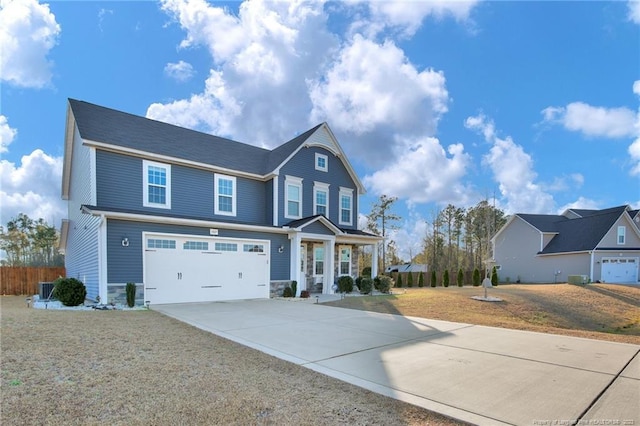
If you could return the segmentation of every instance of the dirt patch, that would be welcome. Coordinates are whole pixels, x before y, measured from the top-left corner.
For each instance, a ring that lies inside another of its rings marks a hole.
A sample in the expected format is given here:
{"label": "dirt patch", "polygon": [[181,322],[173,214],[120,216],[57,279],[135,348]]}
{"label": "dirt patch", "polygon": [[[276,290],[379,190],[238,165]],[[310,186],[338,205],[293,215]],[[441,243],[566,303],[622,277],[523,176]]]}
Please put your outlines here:
{"label": "dirt patch", "polygon": [[4,425],[135,425],[139,424],[170,425],[182,424],[195,425],[453,425],[462,424],[435,413],[370,392],[213,335],[152,311],[62,311],[27,308],[24,297],[4,296],[0,298],[1,326],[0,350],[1,400],[0,422]]}
{"label": "dirt patch", "polygon": [[565,335],[636,344],[640,344],[640,286],[630,286],[599,284],[581,286],[565,284],[539,284],[535,285],[504,285],[488,290],[489,295],[501,298],[503,302],[489,303],[470,299],[476,295],[484,295],[481,287],[435,287],[394,289],[395,294],[386,296],[350,297],[326,304],[340,307],[474,324]]}

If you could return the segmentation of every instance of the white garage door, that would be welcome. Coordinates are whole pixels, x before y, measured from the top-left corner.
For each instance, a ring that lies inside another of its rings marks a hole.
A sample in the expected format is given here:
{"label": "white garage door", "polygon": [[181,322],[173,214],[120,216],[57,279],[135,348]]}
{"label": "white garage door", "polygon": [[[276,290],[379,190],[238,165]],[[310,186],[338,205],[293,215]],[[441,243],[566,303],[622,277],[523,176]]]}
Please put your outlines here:
{"label": "white garage door", "polygon": [[602,281],[612,283],[638,283],[638,258],[627,258],[620,257],[616,258],[602,258]]}
{"label": "white garage door", "polygon": [[264,240],[255,240],[212,238],[178,235],[156,234],[144,234],[145,247],[144,265],[145,300],[152,304],[179,303],[261,298],[269,298],[269,242]]}

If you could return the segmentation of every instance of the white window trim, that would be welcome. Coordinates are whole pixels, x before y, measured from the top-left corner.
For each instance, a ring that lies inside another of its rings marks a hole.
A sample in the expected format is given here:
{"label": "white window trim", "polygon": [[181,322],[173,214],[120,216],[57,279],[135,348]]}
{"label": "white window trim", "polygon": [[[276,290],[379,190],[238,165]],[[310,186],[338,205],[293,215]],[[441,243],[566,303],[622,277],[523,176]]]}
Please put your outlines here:
{"label": "white window trim", "polygon": [[[626,227],[624,226],[618,226],[617,231],[616,237],[616,241],[618,245],[625,245],[626,239]],[[622,242],[620,242],[620,236],[622,236]]]}
{"label": "white window trim", "polygon": [[[303,206],[303,187],[302,183],[303,179],[297,177],[285,175],[284,192],[284,200],[285,198],[284,207],[284,217],[288,219],[298,219],[302,218]],[[290,215],[288,209],[289,197],[288,199],[289,194],[288,187],[291,186],[297,186],[299,189],[299,195],[300,199],[298,200],[299,204],[299,208],[298,215]]]}
{"label": "white window trim", "polygon": [[[214,214],[219,215],[232,216],[236,216],[236,206],[237,192],[236,177],[220,174],[214,173]],[[218,185],[220,179],[224,180],[228,180],[232,181],[233,188],[232,195],[232,212],[223,211],[219,209],[219,202]]]}
{"label": "white window trim", "polygon": [[[351,260],[352,262],[353,251],[352,246],[342,245],[338,247],[338,276],[352,276],[352,265]],[[341,266],[342,260],[341,258],[343,249],[348,249],[349,251],[349,269],[347,274],[343,274],[341,271]]]}
{"label": "white window trim", "polygon": [[[354,213],[353,210],[354,201],[353,203],[353,189],[348,188],[340,187],[339,195],[338,220],[339,225],[352,225]],[[348,196],[350,200],[350,220],[347,222],[342,220],[342,196]]]}
{"label": "white window trim", "polygon": [[[328,172],[328,156],[323,154],[317,153],[315,153],[315,169],[320,171],[327,172]],[[325,165],[324,167],[321,167],[318,163],[319,158],[320,159],[324,159]]]}
{"label": "white window trim", "polygon": [[[171,208],[171,165],[167,164],[154,162],[146,160],[143,160],[143,206],[146,207],[162,208],[169,209]],[[148,171],[148,167],[153,167],[164,168],[166,171],[166,183],[165,187],[166,191],[166,204],[152,203],[148,201],[149,190]]]}
{"label": "white window trim", "polygon": [[318,214],[317,209],[318,205],[317,204],[317,193],[320,191],[324,191],[326,194],[326,212],[325,216],[329,218],[329,184],[321,182],[314,182],[313,195],[313,209],[314,215]]}

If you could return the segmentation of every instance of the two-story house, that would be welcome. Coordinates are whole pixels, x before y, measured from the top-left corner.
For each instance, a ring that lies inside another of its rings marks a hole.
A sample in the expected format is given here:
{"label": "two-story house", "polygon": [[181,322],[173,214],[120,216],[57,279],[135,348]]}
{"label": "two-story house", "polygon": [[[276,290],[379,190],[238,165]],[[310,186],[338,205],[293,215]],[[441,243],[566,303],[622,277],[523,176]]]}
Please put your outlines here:
{"label": "two-story house", "polygon": [[[132,282],[138,285],[137,300],[153,304],[207,301],[270,297],[294,280],[298,282],[297,289],[332,293],[335,280],[340,275],[358,276],[358,246],[378,246],[379,237],[357,229],[359,197],[365,190],[328,125],[322,123],[272,150],[262,148],[152,120],[70,98],[67,113],[62,186],[62,198],[68,201],[68,219],[63,221],[61,240],[68,276],[80,279],[86,285],[89,299],[109,302],[122,300],[126,283]],[[377,249],[373,249],[373,273],[375,277]]]}
{"label": "two-story house", "polygon": [[567,282],[569,275],[582,275],[589,281],[614,283],[639,284],[640,244],[640,215],[638,210],[632,210],[629,206],[625,205],[601,210],[579,209],[568,209],[560,215],[530,214],[514,214],[492,239],[494,257],[492,261],[499,267],[499,276],[513,282],[538,283]]}

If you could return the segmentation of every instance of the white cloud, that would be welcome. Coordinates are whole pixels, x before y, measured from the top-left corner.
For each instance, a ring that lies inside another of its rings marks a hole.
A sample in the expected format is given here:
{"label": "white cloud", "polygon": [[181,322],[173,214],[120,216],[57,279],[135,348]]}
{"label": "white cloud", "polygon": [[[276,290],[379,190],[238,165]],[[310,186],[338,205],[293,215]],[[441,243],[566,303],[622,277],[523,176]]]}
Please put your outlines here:
{"label": "white cloud", "polygon": [[619,138],[628,137],[634,135],[636,131],[635,126],[636,115],[633,111],[625,107],[613,108],[596,107],[580,102],[573,102],[564,107],[548,107],[542,111],[545,121],[557,122],[563,125],[567,130],[580,132],[587,136],[596,137]]}
{"label": "white cloud", "polygon": [[405,36],[412,36],[420,27],[426,17],[431,16],[437,19],[441,19],[450,16],[459,21],[468,21],[471,10],[478,2],[474,0],[472,1],[452,1],[448,0],[430,1],[410,1],[403,0],[399,1],[373,1],[368,3],[372,22],[361,23],[359,27],[369,26],[370,27],[377,27],[371,23],[378,23],[381,31],[384,27],[399,28]]}
{"label": "white cloud", "polygon": [[209,49],[216,67],[211,70],[203,91],[188,98],[164,104],[153,104],[147,112],[147,116],[226,136],[257,145],[274,146],[306,129],[311,103],[307,91],[307,81],[316,78],[330,52],[337,46],[337,41],[327,30],[321,3],[245,2],[240,5],[238,16],[233,15],[223,8],[215,7],[200,0],[166,0],[162,2],[162,9],[173,16],[187,34],[180,46],[203,45]]}
{"label": "white cloud", "polygon": [[627,2],[628,8],[628,19],[637,24],[640,24],[640,1],[638,0],[631,0]]}
{"label": "white cloud", "polygon": [[[640,80],[635,80],[633,84],[633,93],[639,96],[640,96]],[[640,2],[639,3],[640,5]]]}
{"label": "white cloud", "polygon": [[22,157],[20,166],[6,160],[0,160],[0,204],[2,208],[0,212],[0,223],[4,224],[19,213],[24,213],[33,219],[44,218],[49,224],[59,227],[61,218],[66,217],[65,205],[60,196],[60,186],[62,170],[62,157],[50,157],[38,148],[30,154]]}
{"label": "white cloud", "polygon": [[533,160],[529,154],[524,151],[523,147],[517,144],[509,137],[502,139],[496,135],[494,122],[481,115],[468,118],[465,122],[465,126],[470,129],[475,130],[483,134],[486,140],[493,145],[488,154],[484,155],[483,162],[491,168],[494,178],[498,184],[502,196],[506,201],[505,210],[509,213],[547,213],[553,210],[554,204],[553,197],[545,191],[540,184],[536,183],[537,175],[534,169]]}
{"label": "white cloud", "polygon": [[8,119],[3,115],[0,114],[0,153],[4,153],[8,151],[8,147],[13,141],[17,133],[16,129],[10,127],[8,123]]}
{"label": "white cloud", "polygon": [[194,70],[191,64],[181,60],[176,63],[169,63],[165,66],[164,71],[166,75],[175,80],[179,82],[184,82],[190,79],[194,74]]}
{"label": "white cloud", "polygon": [[3,0],[0,4],[0,63],[0,80],[22,87],[41,88],[50,84],[52,63],[48,60],[47,56],[56,43],[61,30],[47,4],[40,4],[34,0],[19,0],[11,1]]}
{"label": "white cloud", "polygon": [[469,155],[465,153],[462,144],[451,145],[445,150],[436,138],[427,137],[416,141],[411,145],[405,143],[405,152],[397,154],[392,161],[387,162],[386,166],[363,179],[364,184],[376,195],[386,194],[398,197],[416,203],[436,202],[442,204],[451,203],[466,204],[469,190],[460,183],[466,172],[466,168],[470,161]]}
{"label": "white cloud", "polygon": [[598,202],[594,200],[586,198],[581,196],[576,201],[567,204],[559,208],[557,212],[559,214],[561,214],[568,209],[592,209],[596,210],[602,208]]}

